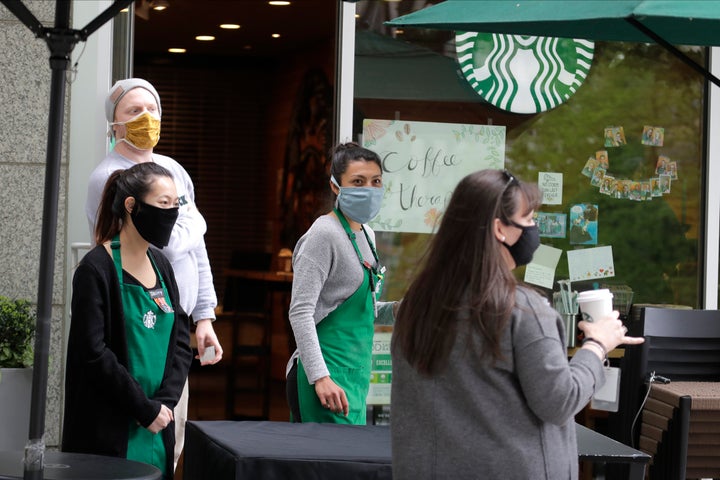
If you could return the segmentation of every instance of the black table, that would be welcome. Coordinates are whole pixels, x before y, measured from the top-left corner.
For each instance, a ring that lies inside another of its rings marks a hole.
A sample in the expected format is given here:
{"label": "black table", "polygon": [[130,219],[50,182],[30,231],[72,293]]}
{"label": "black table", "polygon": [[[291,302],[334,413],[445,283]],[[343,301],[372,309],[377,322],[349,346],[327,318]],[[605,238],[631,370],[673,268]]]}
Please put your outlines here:
{"label": "black table", "polygon": [[367,479],[388,480],[392,478],[390,448],[390,434],[388,426],[356,426],[312,423],[296,424],[287,422],[223,421],[189,421],[186,425],[186,437],[183,466],[184,480],[193,480],[205,478],[216,480],[233,479],[253,479],[274,480],[297,479],[340,479],[344,480]]}
{"label": "black table", "polygon": [[[46,451],[44,455],[44,465],[43,478],[49,480],[160,480],[162,475],[160,470],[151,465],[120,458],[86,454]],[[24,478],[23,461],[24,453],[20,451],[0,451],[0,480],[16,480]]]}
{"label": "black table", "polygon": [[600,463],[621,463],[629,465],[629,480],[644,480],[646,467],[651,458],[648,454],[630,447],[606,436],[598,433],[581,425],[576,424],[576,429],[579,460]]}
{"label": "black table", "polygon": [[[186,439],[183,470],[185,480],[208,478],[216,480],[262,479],[267,480],[294,478],[313,479],[391,479],[391,444],[389,426],[354,426],[310,423],[298,424],[281,422],[189,421],[186,426]],[[578,452],[580,461],[630,463],[631,480],[642,480],[650,456],[577,424]]]}

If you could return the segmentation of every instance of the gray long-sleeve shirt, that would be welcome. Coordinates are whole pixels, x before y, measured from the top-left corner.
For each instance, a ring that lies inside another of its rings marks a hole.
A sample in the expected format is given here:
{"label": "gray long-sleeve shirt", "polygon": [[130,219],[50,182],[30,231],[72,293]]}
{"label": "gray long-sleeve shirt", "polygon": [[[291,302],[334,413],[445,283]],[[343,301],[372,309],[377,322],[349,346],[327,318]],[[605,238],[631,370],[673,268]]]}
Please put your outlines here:
{"label": "gray long-sleeve shirt", "polygon": [[394,479],[519,479],[576,480],[579,473],[574,417],[589,401],[595,390],[604,384],[602,361],[588,349],[579,349],[568,363],[563,324],[560,317],[538,293],[518,287],[515,306],[509,326],[501,337],[501,348],[504,358],[493,365],[481,360],[482,341],[478,335],[471,332],[469,322],[460,320],[456,340],[446,369],[430,378],[420,375],[399,355],[393,354],[391,426]]}
{"label": "gray long-sleeve shirt", "polygon": [[[297,349],[286,366],[289,372],[295,358],[300,357],[308,379],[312,384],[318,379],[329,375],[322,353],[317,334],[316,325],[354,293],[362,283],[364,273],[350,239],[337,218],[332,213],[318,218],[296,244],[293,256],[293,281],[289,317],[296,341]],[[357,231],[356,242],[364,259],[375,266],[375,260],[369,245],[362,231]],[[377,324],[392,324],[392,302],[379,302]],[[374,232],[366,224],[364,227],[374,245],[375,241]],[[372,344],[368,344],[368,349],[372,348]]]}

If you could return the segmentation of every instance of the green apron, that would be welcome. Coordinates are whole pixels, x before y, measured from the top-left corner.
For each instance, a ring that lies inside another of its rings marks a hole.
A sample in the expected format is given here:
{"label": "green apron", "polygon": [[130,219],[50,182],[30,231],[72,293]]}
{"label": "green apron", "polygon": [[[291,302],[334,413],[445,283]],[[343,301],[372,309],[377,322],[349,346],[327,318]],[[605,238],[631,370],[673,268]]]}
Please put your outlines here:
{"label": "green apron", "polygon": [[[366,400],[369,388],[373,334],[374,336],[375,301],[381,294],[382,272],[363,259],[347,220],[337,208],[335,212],[353,245],[364,272],[362,284],[353,294],[320,322],[317,326],[317,334],[324,359],[333,381],[345,391],[350,407],[347,417],[342,413],[335,413],[323,407],[316,393],[314,385],[310,384],[300,360],[298,360],[297,377],[299,408],[302,422],[338,423],[366,425]],[[368,243],[379,267],[378,257],[373,244],[363,228]]]}
{"label": "green apron", "polygon": [[[164,281],[151,256],[148,253],[161,288],[148,291],[140,285],[124,284],[119,238],[115,237],[111,243],[113,258],[120,285],[127,340],[128,360],[128,372],[138,381],[147,397],[152,398],[160,386],[163,378],[171,333],[174,323],[174,313]],[[154,434],[140,425],[134,419],[130,421],[127,452],[127,459],[155,465],[163,472],[163,479],[167,477],[166,452],[162,434]]]}

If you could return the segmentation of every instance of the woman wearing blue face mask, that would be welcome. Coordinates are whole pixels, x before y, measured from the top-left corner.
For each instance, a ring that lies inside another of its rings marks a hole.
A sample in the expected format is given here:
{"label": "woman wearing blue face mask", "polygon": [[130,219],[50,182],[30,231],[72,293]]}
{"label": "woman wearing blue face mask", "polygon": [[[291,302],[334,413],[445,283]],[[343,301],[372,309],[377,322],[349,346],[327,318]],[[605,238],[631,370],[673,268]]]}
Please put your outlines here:
{"label": "woman wearing blue face mask", "polygon": [[306,422],[366,424],[366,400],[369,384],[374,324],[392,324],[393,303],[377,302],[382,290],[384,271],[375,248],[374,232],[365,224],[379,213],[384,193],[381,162],[377,154],[354,143],[338,145],[331,153],[330,188],[337,197],[334,210],[317,219],[296,245],[293,256],[294,277],[289,317],[298,348],[288,363],[287,394],[293,422]]}

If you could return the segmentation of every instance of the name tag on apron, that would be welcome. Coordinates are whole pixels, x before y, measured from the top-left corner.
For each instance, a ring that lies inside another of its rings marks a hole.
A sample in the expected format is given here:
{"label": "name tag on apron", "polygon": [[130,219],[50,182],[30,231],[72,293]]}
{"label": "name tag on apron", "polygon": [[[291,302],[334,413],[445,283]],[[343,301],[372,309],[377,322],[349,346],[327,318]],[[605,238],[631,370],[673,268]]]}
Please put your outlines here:
{"label": "name tag on apron", "polygon": [[159,288],[155,289],[149,291],[150,296],[163,312],[167,313],[171,313],[174,311],[170,305],[167,302],[165,298],[163,288]]}

